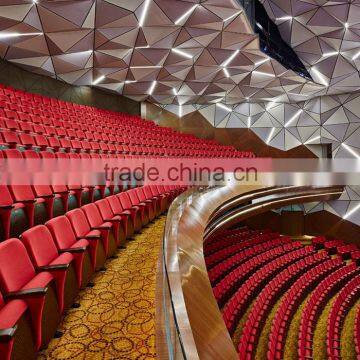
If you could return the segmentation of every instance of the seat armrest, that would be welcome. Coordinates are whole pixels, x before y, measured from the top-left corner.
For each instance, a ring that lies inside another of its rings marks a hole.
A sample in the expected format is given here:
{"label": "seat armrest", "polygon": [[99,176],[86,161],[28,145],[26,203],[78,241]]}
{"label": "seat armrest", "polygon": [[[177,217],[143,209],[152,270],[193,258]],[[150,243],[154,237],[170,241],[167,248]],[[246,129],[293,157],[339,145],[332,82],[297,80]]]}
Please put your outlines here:
{"label": "seat armrest", "polygon": [[42,271],[52,271],[61,270],[65,270],[69,268],[70,264],[57,264],[55,265],[49,265],[41,266],[37,267],[37,270]]}
{"label": "seat armrest", "polygon": [[34,199],[30,199],[32,200],[23,200],[19,201],[20,203],[29,204],[34,203],[37,201]]}
{"label": "seat armrest", "polygon": [[2,209],[6,210],[10,210],[14,208],[14,205],[0,205],[0,211]]}
{"label": "seat armrest", "polygon": [[90,235],[88,236],[76,237],[77,240],[85,239],[88,240],[97,240],[101,238],[101,235]]}
{"label": "seat armrest", "polygon": [[109,226],[98,226],[94,227],[91,227],[92,230],[109,230],[112,228]]}
{"label": "seat armrest", "polygon": [[14,336],[17,329],[17,325],[16,325],[13,327],[4,329],[0,329],[0,343],[2,343],[9,342],[13,337]]}
{"label": "seat armrest", "polygon": [[46,288],[34,288],[28,289],[12,292],[7,293],[4,297],[7,299],[24,298],[38,296],[43,296],[47,293],[48,289],[48,287],[44,287]]}
{"label": "seat armrest", "polygon": [[105,222],[119,222],[122,220],[120,219],[104,219]]}
{"label": "seat armrest", "polygon": [[88,249],[85,247],[79,247],[75,248],[71,248],[61,249],[60,248],[59,253],[63,253],[67,252],[72,253],[79,253],[84,252]]}

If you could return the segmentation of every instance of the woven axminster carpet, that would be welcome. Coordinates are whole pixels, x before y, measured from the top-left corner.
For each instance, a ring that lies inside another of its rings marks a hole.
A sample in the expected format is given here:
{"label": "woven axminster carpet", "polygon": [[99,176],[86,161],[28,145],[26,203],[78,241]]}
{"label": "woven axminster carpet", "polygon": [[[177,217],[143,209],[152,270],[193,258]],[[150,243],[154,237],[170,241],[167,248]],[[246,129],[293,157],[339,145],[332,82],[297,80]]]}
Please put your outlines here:
{"label": "woven axminster carpet", "polygon": [[118,251],[118,259],[109,260],[106,264],[106,272],[96,274],[94,278],[95,287],[83,290],[79,295],[80,308],[69,310],[60,328],[65,334],[59,339],[53,339],[47,349],[39,354],[39,359],[144,359],[150,359],[155,358],[155,293],[156,267],[165,221],[165,216],[143,230],[134,240],[127,243],[126,249]]}

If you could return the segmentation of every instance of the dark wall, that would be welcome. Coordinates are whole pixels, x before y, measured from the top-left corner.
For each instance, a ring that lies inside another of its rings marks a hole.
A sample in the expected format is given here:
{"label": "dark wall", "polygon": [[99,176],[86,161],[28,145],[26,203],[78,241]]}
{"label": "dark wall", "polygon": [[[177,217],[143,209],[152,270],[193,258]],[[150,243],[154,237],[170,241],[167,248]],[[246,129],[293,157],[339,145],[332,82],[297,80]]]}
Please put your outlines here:
{"label": "dark wall", "polygon": [[29,92],[43,95],[79,104],[87,105],[110,110],[140,115],[140,103],[124,97],[86,86],[73,86],[52,78],[32,73],[22,69],[4,60],[0,60],[0,83],[19,89],[25,90]]}
{"label": "dark wall", "polygon": [[287,151],[283,151],[279,149],[269,146],[260,139],[252,130],[240,128],[215,128],[198,112],[188,114],[180,118],[176,115],[153,104],[145,103],[146,109],[146,118],[156,121],[160,125],[172,128],[183,133],[189,133],[201,138],[214,139],[220,143],[226,145],[232,145],[240,150],[251,150],[259,157],[284,158],[317,158],[306,146],[302,145]]}
{"label": "dark wall", "polygon": [[337,238],[349,242],[354,243],[360,246],[360,240],[359,236],[360,230],[360,226],[355,224],[327,211],[320,211],[304,215],[302,212],[290,212],[284,211],[280,214],[271,211],[266,213],[251,217],[244,222],[248,225],[255,228],[269,228],[274,231],[278,231],[283,234],[292,236],[305,235],[311,235],[313,236],[324,235],[331,238]]}

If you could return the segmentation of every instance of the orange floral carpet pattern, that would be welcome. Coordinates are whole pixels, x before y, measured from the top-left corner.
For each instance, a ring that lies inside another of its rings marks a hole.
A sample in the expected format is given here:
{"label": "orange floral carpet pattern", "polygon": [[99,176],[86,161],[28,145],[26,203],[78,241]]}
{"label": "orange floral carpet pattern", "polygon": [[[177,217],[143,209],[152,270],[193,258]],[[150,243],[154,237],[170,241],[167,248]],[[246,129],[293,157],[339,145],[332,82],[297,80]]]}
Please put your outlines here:
{"label": "orange floral carpet pattern", "polygon": [[61,338],[52,340],[48,348],[39,354],[39,359],[59,359],[63,360],[70,359],[83,360],[94,359],[98,360],[123,359],[152,359],[156,358],[155,347],[155,294],[156,268],[166,217],[162,217],[153,224],[142,230],[141,234],[137,235],[134,241],[129,241],[124,249],[118,251],[116,259],[110,259],[106,264],[107,271],[97,273],[93,280],[96,285],[92,288],[87,288],[81,292],[79,297],[80,309],[69,309],[59,329],[65,332]]}

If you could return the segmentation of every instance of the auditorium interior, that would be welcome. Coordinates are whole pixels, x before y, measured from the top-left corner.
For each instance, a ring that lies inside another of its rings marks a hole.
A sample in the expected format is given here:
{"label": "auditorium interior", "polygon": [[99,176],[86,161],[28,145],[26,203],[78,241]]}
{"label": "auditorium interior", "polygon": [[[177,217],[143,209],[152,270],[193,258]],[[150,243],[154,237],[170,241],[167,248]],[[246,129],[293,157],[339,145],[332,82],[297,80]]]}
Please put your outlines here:
{"label": "auditorium interior", "polygon": [[181,360],[345,360],[360,359],[360,119],[360,0],[0,0],[0,360]]}

